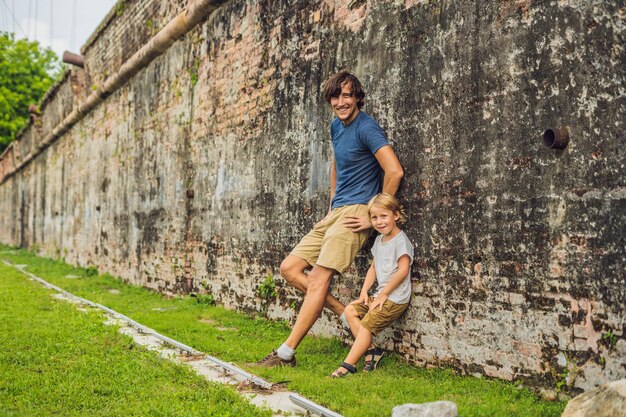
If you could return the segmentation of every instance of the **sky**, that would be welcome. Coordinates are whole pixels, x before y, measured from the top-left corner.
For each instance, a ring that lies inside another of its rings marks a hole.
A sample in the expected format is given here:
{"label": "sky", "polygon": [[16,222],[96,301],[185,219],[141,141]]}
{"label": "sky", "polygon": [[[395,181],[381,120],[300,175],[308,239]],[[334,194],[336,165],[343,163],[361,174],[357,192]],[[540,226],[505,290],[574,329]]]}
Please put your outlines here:
{"label": "sky", "polygon": [[88,39],[111,9],[115,6],[117,0],[0,0],[0,31],[14,32],[16,39],[26,38],[37,41],[44,47],[49,47],[61,58],[65,50],[80,54],[80,48]]}

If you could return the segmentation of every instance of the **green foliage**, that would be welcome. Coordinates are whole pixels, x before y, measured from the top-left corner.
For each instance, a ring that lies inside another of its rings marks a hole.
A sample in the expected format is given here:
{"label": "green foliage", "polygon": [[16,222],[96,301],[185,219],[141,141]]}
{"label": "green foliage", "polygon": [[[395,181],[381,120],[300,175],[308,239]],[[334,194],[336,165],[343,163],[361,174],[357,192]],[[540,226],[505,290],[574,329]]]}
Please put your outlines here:
{"label": "green foliage", "polygon": [[148,18],[145,23],[145,25],[149,32],[150,36],[154,36],[155,35],[159,32],[160,28],[158,26],[157,22],[151,18]]}
{"label": "green foliage", "polygon": [[567,366],[562,369],[560,373],[555,369],[552,369],[552,374],[554,378],[557,392],[570,393],[574,382],[580,370],[576,364],[566,356],[565,358]]}
{"label": "green foliage", "polygon": [[90,277],[97,276],[98,274],[98,269],[94,266],[89,266],[85,268],[84,267],[84,272],[85,276]]}
{"label": "green foliage", "polygon": [[617,337],[612,331],[610,328],[607,332],[603,333],[602,338],[606,343],[608,346],[609,350],[613,349],[615,346],[617,342]]}
{"label": "green foliage", "polygon": [[276,283],[274,278],[272,274],[269,274],[263,283],[261,283],[257,289],[257,293],[260,298],[264,300],[269,301],[276,298],[277,294],[276,287]]}
{"label": "green foliage", "polygon": [[0,152],[4,150],[15,138],[16,133],[24,127],[29,119],[28,106],[39,101],[60,73],[60,68],[57,57],[51,49],[43,49],[36,41],[32,42],[25,39],[16,41],[12,33],[0,32]]}
{"label": "green foliage", "polygon": [[115,8],[116,12],[116,16],[121,16],[124,12],[128,6],[128,0],[119,0],[116,5]]}
{"label": "green foliage", "polygon": [[565,368],[562,372],[557,374],[556,377],[556,387],[557,391],[561,392],[565,390],[568,386],[567,382],[567,378],[569,374],[569,369]]}
{"label": "green foliage", "polygon": [[194,62],[190,68],[188,68],[188,71],[190,78],[191,85],[192,87],[196,85],[198,81],[198,76],[199,72],[200,62],[199,58],[195,58]]}
{"label": "green foliage", "polygon": [[212,306],[216,305],[216,301],[214,295],[210,293],[202,295],[195,295],[195,296],[197,303],[203,305],[208,306]]}

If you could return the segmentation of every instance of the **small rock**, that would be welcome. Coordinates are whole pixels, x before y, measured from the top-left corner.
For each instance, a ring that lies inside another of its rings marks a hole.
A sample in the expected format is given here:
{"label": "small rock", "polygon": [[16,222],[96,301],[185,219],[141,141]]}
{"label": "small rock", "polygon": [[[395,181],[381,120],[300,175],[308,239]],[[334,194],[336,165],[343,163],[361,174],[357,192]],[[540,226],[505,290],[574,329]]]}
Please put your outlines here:
{"label": "small rock", "polygon": [[623,417],[626,413],[626,378],[620,380],[604,384],[596,388],[581,394],[569,401],[561,417]]}
{"label": "small rock", "polygon": [[394,407],[392,411],[392,417],[457,417],[458,413],[456,404],[449,401],[439,401],[420,404],[406,404]]}
{"label": "small rock", "polygon": [[559,392],[557,395],[557,400],[561,402],[566,402],[572,399],[572,396],[564,392]]}
{"label": "small rock", "polygon": [[555,390],[549,389],[540,389],[539,391],[540,395],[544,400],[551,401],[555,401],[557,398],[557,394]]}

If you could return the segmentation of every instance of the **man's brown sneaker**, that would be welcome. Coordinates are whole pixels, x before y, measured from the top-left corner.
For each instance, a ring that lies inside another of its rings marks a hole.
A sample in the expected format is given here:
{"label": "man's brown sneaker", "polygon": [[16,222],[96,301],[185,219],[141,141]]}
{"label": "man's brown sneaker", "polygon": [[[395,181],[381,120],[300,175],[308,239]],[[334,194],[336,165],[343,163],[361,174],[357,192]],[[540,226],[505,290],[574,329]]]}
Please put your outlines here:
{"label": "man's brown sneaker", "polygon": [[276,351],[272,350],[273,351],[260,361],[255,364],[258,366],[269,368],[284,366],[295,367],[296,365],[296,360],[295,356],[289,360],[285,360],[279,357]]}

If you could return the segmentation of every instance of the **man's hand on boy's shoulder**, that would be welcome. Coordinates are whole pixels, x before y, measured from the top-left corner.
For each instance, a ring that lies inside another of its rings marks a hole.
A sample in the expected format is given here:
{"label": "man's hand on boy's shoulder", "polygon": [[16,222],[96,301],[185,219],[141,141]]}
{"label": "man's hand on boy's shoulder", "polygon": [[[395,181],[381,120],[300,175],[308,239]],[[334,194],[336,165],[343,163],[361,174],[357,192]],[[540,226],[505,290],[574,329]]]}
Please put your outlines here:
{"label": "man's hand on boy's shoulder", "polygon": [[345,215],[343,222],[344,226],[349,229],[353,232],[357,232],[368,229],[372,227],[371,222],[368,216],[363,216]]}

